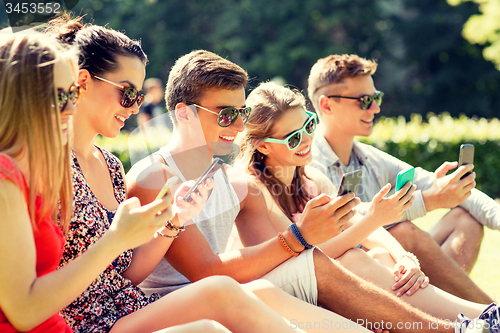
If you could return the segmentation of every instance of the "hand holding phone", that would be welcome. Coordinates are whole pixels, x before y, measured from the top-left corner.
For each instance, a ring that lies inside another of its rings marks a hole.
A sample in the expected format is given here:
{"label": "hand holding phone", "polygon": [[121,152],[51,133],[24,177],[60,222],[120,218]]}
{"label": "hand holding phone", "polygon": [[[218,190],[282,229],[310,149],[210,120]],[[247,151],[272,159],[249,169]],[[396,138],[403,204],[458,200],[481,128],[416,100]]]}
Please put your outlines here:
{"label": "hand holding phone", "polygon": [[[473,164],[474,160],[474,146],[471,144],[461,144],[460,149],[458,167],[468,164]],[[472,173],[470,172],[465,173],[460,179],[462,179],[466,177]]]}
{"label": "hand holding phone", "polygon": [[400,171],[397,176],[395,192],[399,191],[408,181],[412,183],[413,183],[414,177],[414,173],[415,169],[413,166],[412,168],[405,170]]}
{"label": "hand holding phone", "polygon": [[167,194],[171,186],[171,185],[175,184],[178,180],[178,178],[179,177],[175,176],[167,180],[167,181],[162,188],[158,194],[156,198],[157,199],[163,199]]}
{"label": "hand holding phone", "polygon": [[336,196],[341,196],[351,192],[353,192],[355,195],[358,190],[362,175],[362,171],[363,170],[359,169],[357,170],[343,174],[340,186],[339,187],[338,195]]}
{"label": "hand holding phone", "polygon": [[192,200],[190,196],[193,192],[198,191],[197,188],[201,183],[202,185],[204,181],[210,177],[214,177],[212,176],[221,168],[223,164],[223,160],[217,157],[216,157],[194,184],[186,193],[183,197],[183,201],[191,202]]}

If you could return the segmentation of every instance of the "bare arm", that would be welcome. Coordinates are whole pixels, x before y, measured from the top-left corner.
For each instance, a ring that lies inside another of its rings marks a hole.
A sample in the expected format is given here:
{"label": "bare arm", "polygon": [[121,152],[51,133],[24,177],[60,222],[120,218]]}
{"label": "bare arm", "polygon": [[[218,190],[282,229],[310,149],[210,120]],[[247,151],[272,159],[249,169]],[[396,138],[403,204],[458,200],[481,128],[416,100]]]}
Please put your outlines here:
{"label": "bare arm", "polygon": [[[133,284],[138,285],[151,273],[168,251],[175,238],[164,237],[155,233],[154,237],[147,243],[142,245],[134,250],[131,263],[129,267],[123,274],[124,277],[130,279]],[[198,186],[199,194],[195,193],[191,193],[192,203],[186,202],[180,199],[188,190],[195,181],[180,184],[173,184],[169,192],[172,193],[175,191],[175,215],[171,222],[178,227],[183,225],[202,210],[205,206],[205,202],[208,196],[208,192],[213,186],[213,182],[208,182],[203,185]],[[168,167],[163,164],[157,163],[152,170],[148,170],[147,177],[142,179],[132,176],[128,177],[130,184],[127,194],[129,196],[136,196],[144,203],[148,203],[154,200],[163,185],[168,179],[173,178],[172,172]],[[169,236],[174,236],[178,234],[164,227],[160,232]],[[167,195],[171,198],[171,194]]]}
{"label": "bare arm", "polygon": [[36,251],[30,219],[28,215],[24,197],[19,188],[12,181],[0,180],[0,210],[2,217],[0,221],[0,287],[0,303],[3,311],[11,324],[17,329],[23,331],[32,329],[43,322],[69,304],[90,285],[93,280],[122,252],[149,240],[168,214],[156,216],[157,212],[166,209],[169,205],[168,200],[158,201],[144,207],[140,207],[138,200],[128,200],[120,205],[116,215],[116,220],[102,238],[76,259],[58,270],[37,278],[36,273]]}

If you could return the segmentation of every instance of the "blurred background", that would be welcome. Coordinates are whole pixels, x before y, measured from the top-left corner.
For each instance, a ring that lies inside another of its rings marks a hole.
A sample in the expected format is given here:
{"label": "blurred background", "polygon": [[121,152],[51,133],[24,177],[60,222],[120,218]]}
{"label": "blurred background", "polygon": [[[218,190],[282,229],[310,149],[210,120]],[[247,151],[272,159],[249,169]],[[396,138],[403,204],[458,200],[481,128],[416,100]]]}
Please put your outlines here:
{"label": "blurred background", "polygon": [[[143,87],[151,90],[139,116],[129,122],[117,139],[98,138],[98,143],[119,157],[128,171],[130,165],[168,142],[171,124],[163,109],[164,103],[158,96],[157,81],[164,87],[170,68],[178,57],[196,49],[210,50],[242,66],[251,76],[249,91],[260,82],[272,79],[292,85],[305,92],[309,70],[317,60],[330,54],[355,53],[363,57],[377,60],[379,66],[374,78],[376,88],[385,92],[381,113],[377,117],[374,133],[368,138],[360,138],[411,164],[434,170],[445,161],[456,161],[461,143],[473,143],[475,147],[475,171],[477,175],[477,187],[494,198],[500,198],[500,190],[497,179],[500,172],[500,123],[497,119],[500,109],[500,0],[239,0],[80,0],[72,11],[77,15],[86,15],[83,21],[111,27],[141,41],[150,61],[147,67],[147,78],[155,78]],[[471,275],[491,295],[500,297],[499,281],[500,271],[490,269],[500,264],[497,254],[500,248],[498,233],[488,230],[478,264]],[[3,9],[0,13],[0,29],[8,25],[7,17]],[[427,221],[419,222],[424,227],[430,226],[438,217],[430,216]],[[148,132],[136,127],[146,123]]]}

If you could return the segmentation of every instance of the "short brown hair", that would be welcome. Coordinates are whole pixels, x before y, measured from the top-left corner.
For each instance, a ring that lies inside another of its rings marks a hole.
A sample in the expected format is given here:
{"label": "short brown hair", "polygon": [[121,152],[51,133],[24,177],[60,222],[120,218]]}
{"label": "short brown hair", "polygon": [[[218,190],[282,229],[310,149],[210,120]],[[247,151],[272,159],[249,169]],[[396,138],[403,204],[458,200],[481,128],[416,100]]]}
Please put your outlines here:
{"label": "short brown hair", "polygon": [[375,60],[368,60],[357,55],[353,54],[349,55],[345,54],[343,55],[331,55],[320,59],[315,63],[311,69],[308,81],[308,95],[316,110],[318,110],[317,100],[318,98],[318,91],[323,87],[332,84],[342,83],[345,78],[353,78],[361,76],[370,76],[374,74],[377,68],[377,64]]}
{"label": "short brown hair", "polygon": [[199,103],[206,89],[215,88],[234,90],[244,88],[248,81],[248,75],[240,66],[211,52],[203,50],[196,50],[179,58],[175,63],[170,72],[166,88],[165,96],[166,104],[174,124],[178,121],[173,113],[177,104],[183,102],[188,102]]}

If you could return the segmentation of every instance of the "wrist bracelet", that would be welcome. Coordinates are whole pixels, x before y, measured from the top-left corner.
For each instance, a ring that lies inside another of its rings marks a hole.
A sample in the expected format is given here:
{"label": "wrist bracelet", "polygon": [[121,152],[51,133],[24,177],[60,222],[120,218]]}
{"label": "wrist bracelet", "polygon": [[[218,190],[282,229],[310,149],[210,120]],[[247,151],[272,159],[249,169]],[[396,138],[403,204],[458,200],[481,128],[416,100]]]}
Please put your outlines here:
{"label": "wrist bracelet", "polygon": [[160,236],[168,238],[172,238],[174,239],[178,237],[179,235],[179,233],[178,233],[175,235],[171,236],[163,233],[159,231],[156,231],[156,234]]}
{"label": "wrist bracelet", "polygon": [[282,233],[279,232],[278,235],[278,239],[279,239],[281,244],[285,249],[288,253],[295,257],[299,256],[300,253],[298,252],[296,252],[290,248],[286,242],[286,241],[283,236]]}
{"label": "wrist bracelet", "polygon": [[405,252],[402,256],[398,261],[399,262],[402,258],[406,257],[412,260],[414,263],[418,268],[419,269],[421,269],[421,267],[418,259],[413,253],[409,252]]}
{"label": "wrist bracelet", "polygon": [[295,223],[292,223],[288,228],[296,240],[303,246],[307,249],[311,249],[313,246],[308,243],[307,242],[303,237]]}
{"label": "wrist bracelet", "polygon": [[170,230],[176,232],[180,232],[185,231],[185,226],[181,226],[179,227],[173,224],[174,223],[170,220],[169,220],[165,222],[165,227]]}
{"label": "wrist bracelet", "polygon": [[293,241],[301,247],[304,248],[300,251],[302,251],[306,248],[295,238],[295,235],[294,237],[292,233],[293,238],[292,236]]}

